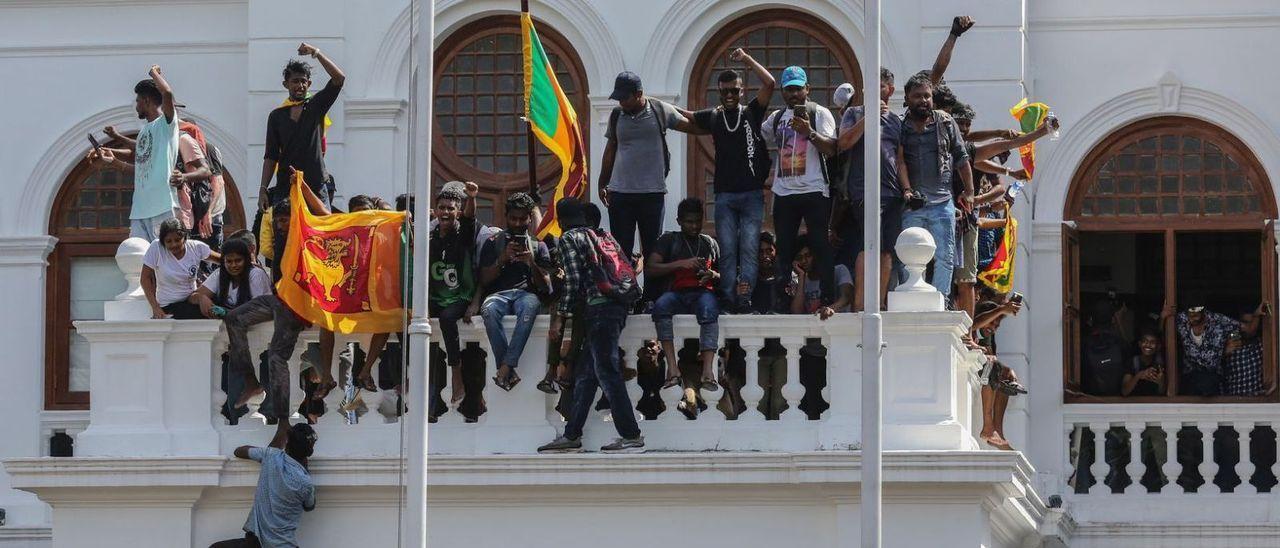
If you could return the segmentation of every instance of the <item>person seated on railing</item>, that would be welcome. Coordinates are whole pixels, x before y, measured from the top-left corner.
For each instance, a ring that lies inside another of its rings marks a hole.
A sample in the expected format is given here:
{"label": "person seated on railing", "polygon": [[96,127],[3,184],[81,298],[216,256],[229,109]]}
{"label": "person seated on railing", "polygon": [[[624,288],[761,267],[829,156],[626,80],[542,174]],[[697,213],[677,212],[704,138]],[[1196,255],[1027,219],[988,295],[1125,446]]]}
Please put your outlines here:
{"label": "person seated on railing", "polygon": [[249,229],[241,229],[232,233],[226,237],[227,241],[234,239],[239,239],[246,243],[249,249],[250,253],[249,259],[251,264],[255,266],[262,266],[258,254],[258,246],[257,239]]}
{"label": "person seated on railing", "polygon": [[[754,288],[744,282],[737,285],[740,296],[750,294],[751,314],[788,314],[797,279],[793,273],[785,277],[778,275],[775,239],[771,232],[762,231],[759,240],[757,279]],[[776,420],[786,404],[781,392],[786,376],[786,351],[777,338],[765,339],[764,348],[759,352],[758,371],[758,382],[765,392],[757,408],[770,420]],[[726,386],[726,394],[722,401],[729,400],[723,407],[727,417],[732,418],[746,409],[740,392],[745,383],[745,353],[738,347],[733,347],[724,358],[725,366],[721,375],[721,384]]]}
{"label": "person seated on railing", "polygon": [[[371,392],[377,392],[377,384],[372,375],[372,365],[380,359],[390,337],[391,333],[378,333],[371,336],[369,347],[365,353],[363,364],[355,375],[353,384],[360,389]],[[382,198],[365,195],[355,195],[348,200],[348,211],[352,213],[370,210],[391,210],[391,205]],[[404,338],[401,334],[397,333],[398,340],[403,342]],[[343,351],[343,355],[347,355],[352,351],[348,348]],[[349,355],[348,362],[354,364]]]}
{"label": "person seated on railing", "polygon": [[1263,347],[1259,333],[1261,323],[1269,314],[1269,305],[1261,304],[1251,313],[1242,314],[1239,319],[1240,329],[1229,334],[1225,350],[1224,376],[1222,384],[1223,395],[1236,396],[1251,396],[1271,393],[1275,389],[1274,381],[1264,389],[1262,372],[1263,362]]}
{"label": "person seated on railing", "polygon": [[853,279],[847,266],[839,264],[834,267],[834,277],[837,294],[836,300],[829,304],[824,304],[822,299],[821,274],[814,272],[815,263],[811,245],[812,241],[806,234],[797,238],[795,258],[792,267],[796,282],[791,301],[790,310],[792,314],[816,314],[825,321],[837,312],[847,312],[852,299]]}
{"label": "person seated on railing", "polygon": [[222,318],[230,311],[254,298],[272,293],[272,286],[270,276],[265,269],[255,266],[251,261],[251,251],[247,242],[239,238],[227,240],[223,245],[221,264],[189,298],[189,302],[197,306],[205,318]]}
{"label": "person seated on railing", "polygon": [[[493,381],[496,386],[510,392],[521,380],[516,370],[541,306],[539,295],[550,292],[550,279],[543,266],[549,266],[550,258],[547,246],[530,234],[532,212],[535,206],[535,200],[527,193],[518,192],[509,196],[506,203],[506,230],[491,236],[480,251],[480,286],[485,293],[481,313],[493,353],[497,371]],[[509,315],[516,316],[516,324],[509,341],[503,326],[503,318]]]}
{"label": "person seated on railing", "polygon": [[196,288],[201,263],[206,260],[217,261],[222,257],[202,242],[188,238],[188,233],[179,220],[175,218],[166,220],[160,224],[159,239],[153,241],[144,255],[141,276],[141,285],[152,312],[152,319],[201,319],[206,317],[197,305],[189,301]]}
{"label": "person seated on railing", "polygon": [[[438,318],[450,373],[449,383],[452,393],[450,406],[456,408],[466,396],[462,368],[463,357],[458,332],[458,322],[471,323],[471,318],[480,310],[474,259],[477,224],[474,213],[475,201],[479,188],[474,182],[453,182],[446,184],[437,195],[434,206],[436,224],[430,231],[429,251],[429,271],[432,275],[428,282],[429,317]],[[440,388],[432,387],[432,394]]]}
{"label": "person seated on railing", "polygon": [[677,364],[674,340],[673,315],[693,313],[700,327],[699,342],[701,369],[700,389],[714,391],[719,389],[714,370],[715,353],[718,348],[720,306],[716,293],[720,253],[718,241],[702,232],[704,219],[703,202],[695,198],[688,198],[678,203],[677,216],[680,231],[666,233],[659,238],[647,259],[647,276],[651,277],[651,283],[667,283],[667,290],[654,302],[652,318],[668,364],[668,369],[664,388],[683,384]]}
{"label": "person seated on railing", "polygon": [[978,437],[995,448],[1012,451],[1012,447],[1004,436],[1003,423],[1010,396],[1027,393],[1026,389],[1020,384],[1015,373],[996,358],[997,353],[995,335],[1004,316],[1017,314],[1021,307],[1021,300],[1010,299],[1002,303],[985,301],[975,306],[976,316],[970,336],[982,347],[988,359],[981,375],[983,382],[981,393],[983,415],[983,425]]}
{"label": "person seated on railing", "polygon": [[309,471],[308,460],[313,453],[317,435],[311,426],[304,424],[289,426],[288,421],[279,421],[274,439],[266,448],[243,446],[234,449],[235,458],[258,461],[261,465],[253,506],[243,527],[244,538],[215,542],[210,548],[298,547],[296,532],[303,512],[310,512],[316,507],[316,493]]}
{"label": "person seated on railing", "polygon": [[[271,405],[265,407],[264,416],[285,423],[290,414],[289,361],[293,354],[299,333],[307,327],[307,323],[300,319],[274,294],[256,297],[228,312],[223,319],[228,338],[230,361],[230,374],[242,376],[246,386],[230,408],[237,409],[246,404],[250,399],[266,392]],[[252,360],[248,346],[248,331],[251,326],[273,320],[274,327],[269,349],[269,380],[267,390],[263,387],[252,371]],[[286,248],[292,211],[289,200],[282,200],[272,207],[273,248],[280,254]],[[303,196],[307,206],[314,215],[329,215],[329,209],[306,185],[302,185]],[[283,277],[279,261],[272,261],[272,279],[276,284]]]}
{"label": "person seated on railing", "polygon": [[1162,341],[1156,332],[1147,330],[1142,333],[1138,343],[1138,353],[1132,358],[1129,369],[1124,375],[1121,382],[1120,393],[1124,396],[1160,396],[1165,394],[1165,371],[1162,350]]}

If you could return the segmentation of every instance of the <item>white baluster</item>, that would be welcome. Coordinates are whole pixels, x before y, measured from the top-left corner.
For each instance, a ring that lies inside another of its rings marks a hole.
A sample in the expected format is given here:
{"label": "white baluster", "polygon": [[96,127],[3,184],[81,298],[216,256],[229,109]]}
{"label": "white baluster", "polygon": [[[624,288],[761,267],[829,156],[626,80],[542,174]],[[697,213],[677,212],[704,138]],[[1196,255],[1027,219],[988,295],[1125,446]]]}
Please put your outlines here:
{"label": "white baluster", "polygon": [[[620,362],[620,366],[624,374],[627,368],[630,367],[637,370],[637,376],[629,381],[624,381],[630,404],[634,410],[639,401],[643,395],[643,390],[639,383],[638,367],[638,363],[635,356],[637,350],[640,345],[640,341],[633,339],[623,339],[619,342],[623,349]],[[636,421],[644,421],[643,415],[635,410]]]}
{"label": "white baluster", "polygon": [[[226,418],[222,416],[222,411],[228,400],[227,393],[222,389],[223,383],[223,363],[221,356],[227,347],[222,341],[221,335],[219,341],[214,344],[215,350],[211,361],[212,365],[212,383],[213,423],[217,426],[228,424],[229,422]],[[231,410],[230,415],[234,417],[234,410]]]}
{"label": "white baluster", "polygon": [[834,358],[830,351],[832,347],[829,337],[824,337],[821,341],[823,346],[827,351],[824,366],[826,370],[826,385],[819,391],[823,402],[827,403],[827,408],[822,412],[820,418],[824,420],[830,416],[832,407],[831,403],[832,386],[832,380],[839,377],[833,374],[832,370],[834,366]]}
{"label": "white baluster", "polygon": [[[453,376],[454,367],[449,366],[446,352],[441,352],[440,356],[445,356],[444,380],[440,396],[447,410],[438,417],[438,424],[442,425],[455,426],[464,424],[465,419],[461,411],[463,400],[454,405],[452,401],[452,392],[454,387]],[[443,334],[439,328],[438,320],[433,320],[432,340],[437,342],[441,350],[446,349],[443,340]],[[465,324],[459,324],[459,346],[465,351],[467,344]],[[460,363],[457,367],[462,367]]]}
{"label": "white baluster", "polygon": [[1250,482],[1257,469],[1256,463],[1252,462],[1252,452],[1249,447],[1252,433],[1256,428],[1256,423],[1248,420],[1235,422],[1235,429],[1239,435],[1239,463],[1235,469],[1240,477],[1241,484],[1235,488],[1237,492],[1253,494],[1258,493],[1257,487]]}
{"label": "white baluster", "polygon": [[1162,487],[1160,494],[1168,496],[1174,496],[1183,494],[1185,490],[1177,482],[1182,472],[1182,465],[1177,458],[1177,443],[1182,424],[1178,422],[1162,422],[1161,427],[1165,433],[1166,451],[1166,459],[1162,466],[1162,470],[1168,483]]}
{"label": "white baluster", "polygon": [[[302,362],[301,357],[308,345],[308,341],[300,334],[294,349],[294,354],[288,359],[288,381],[289,405],[284,411],[288,419],[278,419],[281,420],[292,420],[306,422],[306,417],[297,412],[299,404],[305,398],[305,392],[299,381],[302,369]],[[272,377],[270,359],[268,354],[267,374],[263,382],[264,388],[268,387]],[[280,402],[268,402],[274,407],[278,406]]]}
{"label": "white baluster", "polygon": [[[679,403],[685,393],[679,384],[674,386],[660,389],[659,394],[661,399],[665,406],[665,410],[659,415],[659,421],[670,423],[678,423],[686,420],[684,415],[679,411],[678,407]],[[676,363],[666,363],[666,367],[663,373],[664,380],[671,372],[679,373],[678,358]],[[666,354],[660,351],[660,357]]]}
{"label": "white baluster", "polygon": [[1109,423],[1101,423],[1095,422],[1088,425],[1094,436],[1094,460],[1090,468],[1094,483],[1089,490],[1089,494],[1093,495],[1106,493],[1110,488],[1105,483],[1109,468],[1106,462],[1105,442],[1106,434],[1110,427]]}
{"label": "white baluster", "polygon": [[1198,492],[1216,494],[1221,493],[1221,488],[1214,483],[1214,479],[1219,469],[1218,464],[1214,461],[1215,455],[1213,449],[1214,433],[1218,426],[1217,422],[1201,422],[1196,425],[1202,435],[1201,440],[1203,451],[1203,458],[1197,468],[1205,483],[1199,487]]}
{"label": "white baluster", "polygon": [[1124,489],[1124,494],[1131,494],[1144,492],[1145,488],[1140,482],[1146,468],[1141,459],[1141,452],[1143,432],[1146,424],[1142,422],[1125,422],[1124,427],[1129,433],[1130,456],[1129,462],[1125,467],[1125,473],[1130,477],[1130,482]]}
{"label": "white baluster", "polygon": [[748,339],[740,339],[740,345],[745,353],[745,376],[744,384],[740,391],[746,410],[736,420],[752,422],[765,421],[765,416],[757,408],[764,395],[764,390],[760,387],[759,374],[759,353],[763,347],[763,341],[754,338]]}
{"label": "white baluster", "polygon": [[788,421],[804,421],[807,417],[799,407],[805,391],[800,381],[799,371],[800,367],[800,351],[806,341],[800,337],[787,337],[782,339],[782,343],[786,349],[787,370],[786,383],[782,390],[782,394],[788,405],[787,409],[782,413],[781,420]]}
{"label": "white baluster", "polygon": [[342,412],[342,402],[345,397],[343,378],[340,364],[335,367],[339,353],[348,346],[350,341],[349,336],[334,332],[334,342],[332,352],[326,364],[321,343],[316,354],[318,379],[323,377],[323,371],[330,371],[337,386],[330,390],[323,399],[325,412],[318,422],[321,425],[347,425],[346,413]]}
{"label": "white baluster", "polygon": [[[1075,480],[1077,483],[1080,481],[1077,467],[1078,457],[1082,448],[1080,441],[1082,437],[1078,434],[1083,427],[1070,422],[1064,424],[1063,433],[1067,441],[1064,456],[1064,476],[1069,482],[1073,475],[1076,476]],[[1075,489],[1068,485],[1068,490],[1073,493]],[[1074,449],[1077,459],[1073,459],[1072,453]]]}
{"label": "white baluster", "polygon": [[[727,418],[719,408],[719,404],[725,394],[726,390],[725,386],[726,380],[722,377],[717,379],[721,387],[714,391],[701,391],[702,396],[706,401],[707,409],[704,413],[699,415],[699,419],[715,422],[724,422]],[[718,336],[717,349],[726,348],[724,337],[722,329]],[[718,376],[718,370],[717,366],[719,358],[717,353],[713,358],[713,369],[712,376]],[[699,354],[699,365],[701,365],[701,351]],[[726,358],[728,355],[728,350],[726,349]]]}
{"label": "white baluster", "polygon": [[[1272,447],[1273,454],[1280,454],[1277,450],[1277,445],[1280,445],[1280,423],[1273,421],[1269,423],[1269,425],[1275,435],[1273,438]],[[1277,458],[1271,468],[1272,473],[1275,478],[1280,478],[1280,458]],[[1277,493],[1280,489],[1280,485],[1271,487],[1271,493]]]}

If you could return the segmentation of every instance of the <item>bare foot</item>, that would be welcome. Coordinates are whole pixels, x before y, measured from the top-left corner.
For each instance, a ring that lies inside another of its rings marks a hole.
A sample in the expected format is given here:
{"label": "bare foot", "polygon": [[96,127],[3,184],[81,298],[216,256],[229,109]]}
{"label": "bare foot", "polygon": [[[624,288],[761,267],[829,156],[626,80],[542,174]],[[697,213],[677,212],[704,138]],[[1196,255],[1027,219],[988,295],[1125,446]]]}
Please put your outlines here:
{"label": "bare foot", "polygon": [[244,406],[252,399],[265,393],[265,391],[260,384],[256,383],[251,384],[247,384],[241,392],[239,396],[232,406],[232,409],[237,409]]}

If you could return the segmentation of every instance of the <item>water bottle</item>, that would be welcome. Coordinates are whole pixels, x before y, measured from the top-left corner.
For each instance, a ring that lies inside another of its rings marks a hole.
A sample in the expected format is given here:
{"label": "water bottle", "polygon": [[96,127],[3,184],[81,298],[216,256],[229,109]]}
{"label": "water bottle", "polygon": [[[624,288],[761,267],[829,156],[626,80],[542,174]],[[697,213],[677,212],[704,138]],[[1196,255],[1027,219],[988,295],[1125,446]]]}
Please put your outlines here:
{"label": "water bottle", "polygon": [[1021,180],[1014,180],[1007,192],[1008,196],[1011,198],[1016,198],[1021,191],[1025,187],[1025,182]]}
{"label": "water bottle", "polygon": [[1050,141],[1057,141],[1060,137],[1060,131],[1057,117],[1053,111],[1049,111],[1046,117],[1046,121],[1049,122],[1051,130],[1050,137]]}

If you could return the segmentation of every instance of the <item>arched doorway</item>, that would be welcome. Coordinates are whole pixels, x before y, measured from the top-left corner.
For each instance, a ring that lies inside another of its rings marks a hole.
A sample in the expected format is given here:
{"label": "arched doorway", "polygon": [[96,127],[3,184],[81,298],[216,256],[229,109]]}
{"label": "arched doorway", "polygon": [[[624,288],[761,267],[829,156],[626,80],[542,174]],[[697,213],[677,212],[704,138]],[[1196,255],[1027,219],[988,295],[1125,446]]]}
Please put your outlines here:
{"label": "arched doorway", "polygon": [[[1255,155],[1230,132],[1202,120],[1167,115],[1139,121],[1114,132],[1088,154],[1074,175],[1066,204],[1063,251],[1064,279],[1064,380],[1068,390],[1067,401],[1098,401],[1097,393],[1082,397],[1074,394],[1106,391],[1086,388],[1091,383],[1082,350],[1090,333],[1089,312],[1116,310],[1114,328],[1131,349],[1144,330],[1160,335],[1166,380],[1156,396],[1138,398],[1112,393],[1099,398],[1103,401],[1205,401],[1201,398],[1187,398],[1187,386],[1180,386],[1182,356],[1173,318],[1162,313],[1167,305],[1177,313],[1197,304],[1235,319],[1253,310],[1260,302],[1276,303],[1277,266],[1274,225],[1277,209],[1271,184]],[[1275,317],[1263,321],[1259,336],[1262,348],[1264,385],[1277,381]],[[1237,401],[1277,401],[1274,394],[1213,398]]]}
{"label": "arched doorway", "polygon": [[[435,55],[432,177],[436,187],[450,180],[474,181],[482,188],[477,200],[477,219],[490,225],[504,217],[506,196],[510,193],[530,190],[528,148],[531,140],[524,120],[521,26],[517,15],[484,17],[453,32],[437,49]],[[588,83],[582,62],[570,43],[548,23],[537,21],[538,33],[558,79],[578,115],[586,143],[590,142]],[[536,182],[544,204],[551,202],[560,174],[559,161],[540,143],[535,143]]]}
{"label": "arched doorway", "polygon": [[[834,90],[842,83],[851,81],[856,89],[861,89],[861,73],[852,48],[834,28],[813,15],[790,9],[769,9],[746,14],[726,24],[704,45],[695,63],[688,93],[690,111],[719,105],[716,77],[725,69],[737,70],[744,75],[744,85],[748,92],[744,97],[754,96],[760,85],[753,73],[727,58],[733,48],[742,47],[777,77],[786,66],[797,65],[805,68],[810,84],[810,100],[829,107],[839,122],[839,108],[831,103]],[[702,198],[707,205],[706,222],[714,232],[714,195],[712,182],[714,174],[714,150],[710,136],[689,139],[688,196]],[[770,101],[770,111],[780,108],[783,104],[780,87]],[[766,224],[771,224],[771,195],[766,191]]]}
{"label": "arched doorway", "polygon": [[[59,240],[50,256],[46,286],[45,373],[45,409],[87,409],[89,404],[88,365],[88,345],[75,331],[73,321],[102,319],[103,303],[124,290],[126,285],[114,259],[117,247],[129,234],[129,215],[132,204],[133,179],[130,173],[94,165],[83,158],[65,178],[55,198],[47,230]],[[230,174],[223,174],[227,196],[227,208],[224,219],[224,233],[229,234],[245,227],[245,214],[240,195]],[[103,146],[123,148],[124,143],[112,142]]]}

